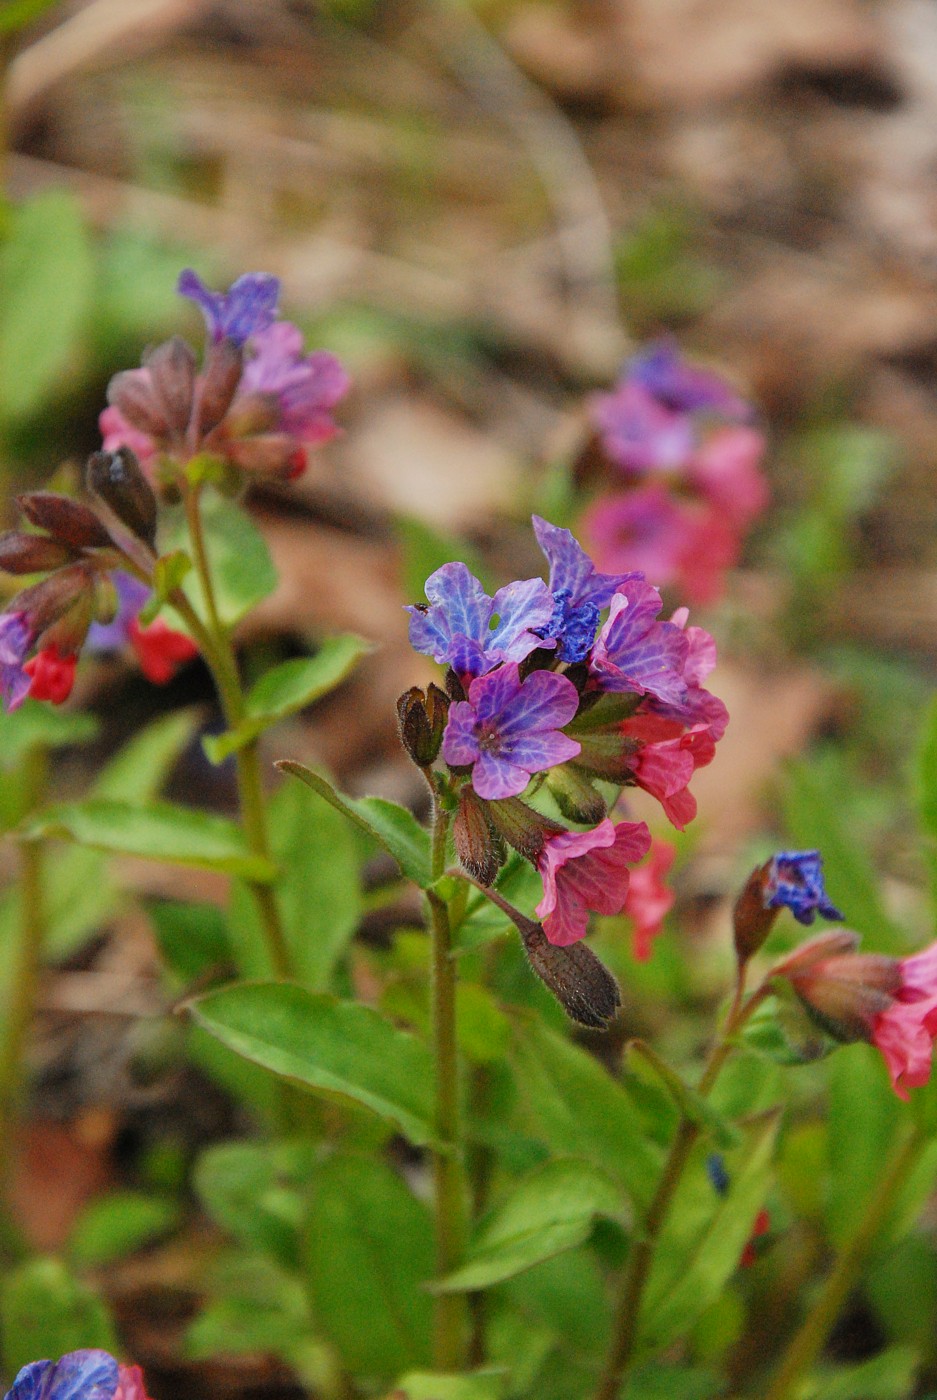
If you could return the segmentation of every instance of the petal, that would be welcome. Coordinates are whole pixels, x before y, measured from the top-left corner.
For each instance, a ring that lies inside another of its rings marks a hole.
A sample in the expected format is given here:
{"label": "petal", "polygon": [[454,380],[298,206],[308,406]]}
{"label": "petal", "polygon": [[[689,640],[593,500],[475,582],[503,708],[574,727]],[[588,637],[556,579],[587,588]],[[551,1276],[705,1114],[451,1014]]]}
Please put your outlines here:
{"label": "petal", "polygon": [[530,780],[530,773],[525,767],[511,763],[500,755],[483,750],[475,764],[472,775],[472,786],[480,797],[491,800],[521,795]]}
{"label": "petal", "polygon": [[457,766],[472,764],[479,756],[480,751],[476,732],[477,724],[475,710],[470,702],[455,702],[450,707],[447,724],[442,743],[442,754],[445,762]]}
{"label": "petal", "polygon": [[537,515],[533,515],[532,520],[535,536],[550,566],[549,587],[553,593],[563,590],[568,590],[572,607],[576,607],[585,602],[592,602],[600,609],[607,607],[616,589],[628,580],[628,575],[598,573],[592,561],[569,530],[553,525]]}
{"label": "petal", "polygon": [[551,643],[531,634],[532,629],[546,629],[553,615],[553,598],[549,588],[540,577],[526,580],[514,582],[498,590],[491,602],[490,616],[498,618],[497,625],[490,630],[484,648],[489,651],[497,651],[501,660],[521,661],[535,649]]}
{"label": "petal", "polygon": [[[569,678],[547,671],[535,671],[510,691],[508,677],[499,689],[505,698],[498,708],[502,717],[499,728],[506,741],[520,736],[560,729],[572,720],[578,710],[579,694]],[[500,677],[510,668],[504,667],[493,675]],[[517,666],[511,669],[517,676]]]}

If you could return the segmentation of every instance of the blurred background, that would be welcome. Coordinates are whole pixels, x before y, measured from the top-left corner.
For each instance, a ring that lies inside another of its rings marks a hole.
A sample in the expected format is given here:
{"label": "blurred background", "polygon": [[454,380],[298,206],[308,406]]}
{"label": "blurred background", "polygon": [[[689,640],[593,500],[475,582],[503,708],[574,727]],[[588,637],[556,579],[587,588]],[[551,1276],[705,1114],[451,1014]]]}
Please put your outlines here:
{"label": "blurred background", "polygon": [[[301,481],[255,485],[249,500],[282,578],[240,637],[246,669],[311,649],[328,632],[357,630],[380,646],[341,691],[267,739],[268,755],[326,764],[349,790],[420,802],[394,733],[393,699],[432,672],[408,647],[402,602],[421,599],[424,576],[445,558],[466,557],[495,585],[540,569],[527,522],[532,509],[575,528],[599,480],[590,395],[610,388],[629,352],[663,333],[724,376],[762,412],[771,500],[717,598],[693,614],[718,636],[721,662],[712,682],[733,717],[714,764],[693,781],[701,815],[678,844],[676,913],[651,962],[639,970],[619,955],[627,995],[621,1034],[652,1034],[678,1055],[693,1053],[725,983],[729,902],[749,867],[781,843],[824,848],[831,896],[874,946],[902,946],[927,938],[926,863],[918,851],[909,769],[937,664],[937,14],[930,0],[514,0],[472,5],[430,0],[2,0],[0,30],[6,92],[0,266],[0,458],[8,492],[39,484],[96,448],[107,379],[173,331],[199,339],[191,310],[174,295],[179,268],[192,265],[216,288],[260,268],[283,278],[282,310],[351,371],[355,388],[338,412],[344,435],[314,455]],[[177,1193],[194,1150],[244,1125],[228,1098],[181,1059],[144,902],[156,898],[224,900],[221,878],[121,861],[108,899],[62,934],[42,989],[31,1063],[36,1082],[15,1183],[18,1219],[33,1247],[74,1248],[76,1223],[105,1192],[130,1185]],[[144,1229],[148,1251],[106,1250],[106,1290],[133,1357],[191,1396],[293,1395],[288,1370],[255,1348],[223,1361],[184,1342],[200,1298],[194,1261],[212,1242],[204,1219],[180,1231],[177,1205]],[[192,708],[200,731],[220,728],[207,674],[196,662],[162,690],[149,686],[129,660],[83,666],[75,699],[101,719],[96,740],[56,756],[55,796],[72,794],[144,722]],[[233,777],[209,766],[194,737],[169,778],[173,798],[228,809]]]}

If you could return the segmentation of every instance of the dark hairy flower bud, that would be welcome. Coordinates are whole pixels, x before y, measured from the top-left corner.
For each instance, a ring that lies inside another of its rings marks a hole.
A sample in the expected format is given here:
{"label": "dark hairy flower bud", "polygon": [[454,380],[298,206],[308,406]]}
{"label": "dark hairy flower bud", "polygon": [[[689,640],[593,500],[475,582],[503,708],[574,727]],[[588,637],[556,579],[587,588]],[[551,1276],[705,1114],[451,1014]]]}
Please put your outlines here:
{"label": "dark hairy flower bud", "polygon": [[45,535],[31,534],[15,531],[0,533],[0,570],[17,575],[53,571],[75,560],[77,554],[66,545]]}
{"label": "dark hairy flower bud", "polygon": [[[224,419],[232,405],[243,371],[243,349],[233,341],[227,338],[212,345],[208,353],[199,391],[196,413],[198,429],[201,434],[208,433]],[[262,427],[271,427],[275,424],[277,415],[267,412]]]}
{"label": "dark hairy flower bud", "polygon": [[33,638],[39,637],[69,611],[75,601],[84,593],[91,594],[93,583],[93,573],[81,562],[58,570],[47,578],[16,595],[8,610],[23,613]]}
{"label": "dark hairy flower bud", "polygon": [[419,687],[412,687],[397,700],[397,708],[399,732],[402,745],[413,761],[421,767],[427,767],[434,762],[440,749],[449,709],[449,699],[441,689],[434,684],[430,684],[425,694]]}
{"label": "dark hairy flower bud", "polygon": [[503,840],[493,829],[488,816],[488,804],[477,796],[471,787],[464,787],[460,793],[458,809],[453,824],[453,839],[459,859],[466,871],[482,884],[489,886],[493,883],[504,861],[506,852]]}
{"label": "dark hairy flower bud", "polygon": [[903,982],[900,961],[885,955],[858,953],[859,936],[848,930],[839,930],[807,940],[772,971],[772,978],[786,978],[813,1020],[835,1039],[844,1043],[872,1040],[875,1019],[891,1006]]}
{"label": "dark hairy flower bud", "polygon": [[56,540],[77,550],[110,547],[113,542],[103,523],[91,508],[67,496],[51,492],[31,492],[16,497],[17,505],[31,523],[44,530]]}
{"label": "dark hairy flower bud", "polygon": [[196,360],[193,351],[182,338],[176,336],[145,354],[144,364],[152,386],[153,396],[171,433],[183,436],[191,419],[196,376]]}
{"label": "dark hairy flower bud", "polygon": [[63,658],[75,655],[79,652],[94,618],[94,587],[87,587],[77,594],[63,614],[41,633],[37,639],[38,646],[42,649],[53,649]]}
{"label": "dark hairy flower bud", "polygon": [[151,486],[144,475],[134,454],[129,448],[122,446],[113,452],[97,452],[89,458],[86,467],[86,481],[89,491],[100,499],[132,534],[152,548],[155,544],[157,517],[157,501]]}
{"label": "dark hairy flower bud", "polygon": [[149,436],[156,438],[165,437],[169,431],[169,424],[166,415],[155,394],[151,377],[146,370],[135,369],[121,372],[113,376],[108,385],[107,392],[108,401],[130,425]]}
{"label": "dark hairy flower bud", "polygon": [[770,861],[753,870],[738,896],[733,911],[734,943],[739,962],[744,963],[760,949],[766,940],[780,912],[780,908],[766,907],[763,894],[765,876]]}
{"label": "dark hairy flower bud", "polygon": [[557,999],[571,1019],[583,1026],[594,1029],[605,1029],[615,1017],[621,1004],[620,989],[613,975],[583,941],[562,948],[549,943],[540,924],[525,920],[523,926],[519,926],[526,953],[532,969]]}

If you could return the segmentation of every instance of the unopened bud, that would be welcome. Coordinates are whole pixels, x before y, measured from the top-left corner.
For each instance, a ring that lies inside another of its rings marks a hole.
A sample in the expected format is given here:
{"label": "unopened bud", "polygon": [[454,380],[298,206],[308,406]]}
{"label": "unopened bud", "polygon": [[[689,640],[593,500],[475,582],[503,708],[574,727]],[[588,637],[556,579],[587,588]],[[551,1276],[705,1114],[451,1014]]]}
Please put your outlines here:
{"label": "unopened bud", "polygon": [[616,979],[583,941],[564,947],[555,946],[548,941],[540,924],[525,920],[519,927],[523,943],[532,969],[560,1003],[571,1019],[586,1027],[604,1030],[615,1017],[621,1004],[620,990]]}
{"label": "unopened bud", "polygon": [[85,641],[89,628],[94,618],[94,587],[88,587],[76,596],[60,617],[42,631],[38,639],[40,646],[44,649],[53,651],[63,658],[76,655]]}
{"label": "unopened bud", "polygon": [[450,702],[444,692],[434,684],[430,685],[425,693],[417,687],[412,687],[397,700],[398,723],[401,743],[413,761],[421,767],[428,767],[434,762],[439,752],[446,724]]}
{"label": "unopened bud", "polygon": [[54,571],[75,560],[76,554],[72,549],[49,536],[12,531],[0,534],[0,570],[16,575]]}
{"label": "unopened bud", "polygon": [[[226,416],[233,402],[243,371],[243,350],[233,341],[227,338],[213,344],[208,352],[198,394],[197,411],[197,421],[199,433],[206,434],[216,427]],[[277,414],[271,415],[268,411],[255,431],[274,427]]]}
{"label": "unopened bud", "polygon": [[92,610],[94,621],[105,626],[109,625],[116,618],[120,605],[120,596],[111,575],[98,573],[94,578]]}
{"label": "unopened bud", "polygon": [[875,1019],[890,1007],[903,982],[901,966],[898,960],[884,955],[857,953],[858,937],[846,930],[829,935],[823,935],[804,944],[774,969],[773,977],[783,977],[788,981],[811,1018],[835,1039],[845,1043],[872,1039]]}
{"label": "unopened bud", "polygon": [[582,824],[595,825],[607,816],[607,805],[605,800],[585,774],[577,770],[572,764],[566,763],[550,769],[546,776],[546,784],[564,816],[568,819]]}
{"label": "unopened bud", "polygon": [[274,394],[255,391],[239,395],[227,416],[226,429],[231,438],[239,438],[269,433],[274,430],[281,417],[281,407],[279,398]]}
{"label": "unopened bud", "polygon": [[132,451],[124,445],[113,452],[97,452],[89,458],[86,467],[86,481],[89,491],[100,499],[103,503],[132,534],[153,549],[155,543],[157,516],[157,500]]}
{"label": "unopened bud", "polygon": [[234,439],[226,443],[225,450],[230,460],[241,469],[258,475],[288,479],[293,469],[293,454],[296,440],[286,434],[275,434],[271,433],[242,439]]}
{"label": "unopened bud", "polygon": [[153,395],[170,432],[183,436],[191,420],[196,374],[196,360],[193,352],[187,343],[177,335],[148,353],[144,361],[152,386]]}
{"label": "unopened bud", "polygon": [[620,784],[633,780],[633,761],[635,753],[639,746],[636,741],[621,734],[617,727],[610,731],[576,733],[576,739],[580,746],[580,752],[575,761],[575,767],[590,774],[594,778],[599,778]]}
{"label": "unopened bud", "polygon": [[156,396],[151,375],[147,369],[136,369],[121,372],[113,376],[108,385],[107,392],[108,401],[132,427],[151,437],[162,438],[168,434],[170,426],[165,413]]}
{"label": "unopened bud", "polygon": [[744,964],[763,946],[781,909],[766,906],[764,894],[765,882],[770,863],[769,861],[753,870],[738,896],[733,910],[734,942],[739,963]]}
{"label": "unopened bud", "polygon": [[485,886],[492,885],[505,859],[505,843],[493,829],[487,814],[488,804],[477,796],[471,787],[464,787],[460,793],[458,809],[453,824],[453,839],[459,859],[466,871],[475,879]]}
{"label": "unopened bud", "polygon": [[84,593],[90,594],[93,586],[91,571],[84,564],[74,564],[55,572],[47,578],[16,595],[9,610],[23,613],[33,637],[38,637],[65,615],[79,596]]}
{"label": "unopened bud", "polygon": [[77,550],[92,548],[104,548],[112,545],[112,540],[102,521],[89,507],[69,497],[54,492],[32,492],[16,497],[17,504],[31,523],[44,530],[56,540]]}
{"label": "unopened bud", "polygon": [[517,797],[493,800],[487,803],[488,816],[495,829],[512,848],[532,863],[536,863],[547,840],[563,831],[563,827],[529,807]]}

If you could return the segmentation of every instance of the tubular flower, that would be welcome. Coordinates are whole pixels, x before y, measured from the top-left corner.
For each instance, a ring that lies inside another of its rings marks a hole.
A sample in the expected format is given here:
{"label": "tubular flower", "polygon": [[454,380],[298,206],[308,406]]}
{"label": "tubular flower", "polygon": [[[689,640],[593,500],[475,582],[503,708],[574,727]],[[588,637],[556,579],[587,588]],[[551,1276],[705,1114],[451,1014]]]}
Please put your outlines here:
{"label": "tubular flower", "polygon": [[689,651],[688,641],[680,627],[656,619],[663,605],[659,593],[639,575],[627,585],[627,591],[617,591],[612,598],[609,618],[601,630],[591,653],[590,670],[604,691],[651,694],[659,700],[678,707],[687,700],[687,687],[684,671]]}
{"label": "tubular flower", "polygon": [[147,586],[126,572],[118,571],[113,576],[118,602],[117,610],[110,623],[94,623],[89,631],[87,643],[90,650],[104,652],[132,648],[147,679],[156,684],[165,685],[173,678],[180,667],[198,654],[198,649],[188,636],[172,628],[161,617],[145,627],[140,624],[139,615],[152,595]]}
{"label": "tubular flower", "polygon": [[909,1088],[923,1086],[930,1079],[933,1043],[937,1037],[937,943],[919,953],[899,960],[900,983],[893,1004],[874,1019],[871,1039],[884,1056],[896,1094],[907,1100]]}
{"label": "tubular flower", "polygon": [[822,858],[818,850],[800,852],[780,852],[773,856],[765,868],[762,888],[764,905],[768,909],[788,908],[799,922],[806,925],[813,923],[816,913],[830,920],[840,920],[844,917],[827,898],[822,871]]}
{"label": "tubular flower", "polygon": [[629,866],[647,854],[652,841],[645,823],[622,822],[616,825],[607,817],[589,832],[561,832],[545,842],[536,864],[543,881],[544,894],[536,909],[548,941],[557,946],[568,946],[585,936],[590,911],[610,916],[621,912],[628,896],[630,875]]}
{"label": "tubular flower", "polygon": [[27,1364],[19,1371],[4,1400],[147,1400],[140,1367],[120,1365],[108,1352],[96,1349],[85,1349],[66,1353],[59,1361],[41,1360]]}
{"label": "tubular flower", "polygon": [[608,606],[616,590],[634,580],[634,574],[604,574],[599,572],[569,530],[554,526],[535,514],[532,520],[535,535],[549,565],[549,586],[554,602],[553,613],[546,630],[546,636],[557,639],[557,656],[564,662],[578,662],[583,660],[593,644],[602,610]]}
{"label": "tubular flower", "polygon": [[26,658],[34,640],[24,612],[9,612],[0,615],[0,690],[5,708],[9,711],[17,709],[29,693],[32,679],[25,670]]}
{"label": "tubular flower", "polygon": [[472,767],[472,785],[480,798],[499,799],[521,794],[532,776],[578,755],[580,744],[558,731],[575,716],[579,697],[570,680],[550,672],[536,671],[521,681],[517,664],[509,661],[495,671],[475,678],[469,686],[468,699],[451,705],[441,753],[448,765]]}
{"label": "tubular flower", "polygon": [[480,676],[504,662],[521,662],[537,648],[556,646],[552,640],[544,641],[541,633],[548,628],[554,611],[554,600],[547,585],[539,578],[510,583],[491,598],[463,563],[447,563],[426,580],[425,591],[430,605],[414,605],[406,607],[411,616],[409,635],[413,649],[433,656],[438,664],[451,666],[461,679]]}
{"label": "tubular flower", "polygon": [[675,860],[676,848],[668,842],[653,840],[648,860],[631,870],[629,886],[623,909],[634,925],[632,951],[636,960],[645,961],[650,957],[654,939],[661,933],[664,920],[675,902],[674,893],[664,880]]}
{"label": "tubular flower", "polygon": [[245,471],[292,480],[306,465],[306,447],[326,442],[339,431],[331,414],[351,383],[338,360],[325,350],[304,355],[301,333],[292,323],[276,320],[280,281],[267,273],[250,273],[238,279],[226,293],[211,292],[190,268],[179,277],[178,292],[198,305],[206,322],[207,344],[201,371],[191,348],[178,336],[146,354],[143,366],[113,377],[108,390],[109,405],[99,420],[106,450],[128,445],[153,472],[170,480],[197,453]]}
{"label": "tubular flower", "polygon": [[715,756],[715,740],[706,724],[696,724],[685,731],[681,722],[650,713],[636,715],[622,723],[621,731],[627,737],[638,741],[639,746],[630,762],[634,783],[648,792],[660,802],[669,821],[682,832],[697,813],[697,802],[689,790],[689,783],[697,768],[708,765]]}

